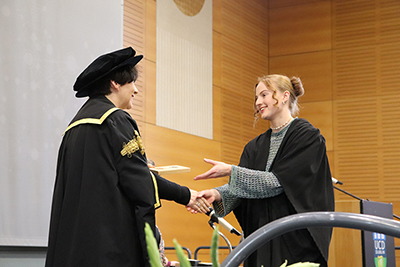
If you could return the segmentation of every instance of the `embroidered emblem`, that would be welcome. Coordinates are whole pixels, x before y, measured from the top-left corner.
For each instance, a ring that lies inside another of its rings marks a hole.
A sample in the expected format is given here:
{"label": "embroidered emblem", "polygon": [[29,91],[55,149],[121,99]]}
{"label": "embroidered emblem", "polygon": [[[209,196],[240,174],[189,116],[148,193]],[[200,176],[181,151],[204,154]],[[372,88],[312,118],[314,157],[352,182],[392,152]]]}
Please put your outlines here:
{"label": "embroidered emblem", "polygon": [[141,154],[144,155],[145,151],[143,143],[141,138],[138,132],[135,129],[134,135],[135,133],[135,137],[126,144],[124,141],[123,146],[123,148],[120,153],[123,156],[127,155],[128,158],[131,158],[133,153],[134,153],[139,150],[140,150]]}
{"label": "embroidered emblem", "polygon": [[124,141],[123,146],[123,148],[120,153],[121,153],[122,157],[123,156],[127,155],[128,158],[131,158],[133,153],[135,153],[138,149],[139,151],[139,146],[136,141],[137,140],[133,139],[129,141],[127,145]]}
{"label": "embroidered emblem", "polygon": [[144,155],[145,151],[143,143],[141,138],[138,132],[135,129],[135,133],[134,131],[136,137],[137,143],[140,149],[141,154]]}

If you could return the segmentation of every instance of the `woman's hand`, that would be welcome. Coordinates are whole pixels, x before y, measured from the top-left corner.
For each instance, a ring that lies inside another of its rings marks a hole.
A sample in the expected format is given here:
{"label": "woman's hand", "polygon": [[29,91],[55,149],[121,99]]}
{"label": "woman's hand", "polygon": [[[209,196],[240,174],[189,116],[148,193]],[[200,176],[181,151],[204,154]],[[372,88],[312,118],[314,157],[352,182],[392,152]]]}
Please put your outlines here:
{"label": "woman's hand", "polygon": [[231,174],[231,172],[232,166],[223,162],[216,161],[208,159],[204,159],[205,162],[214,165],[211,169],[206,172],[195,177],[194,180],[199,180],[206,179],[223,177],[232,175]]}
{"label": "woman's hand", "polygon": [[219,192],[215,189],[208,189],[210,190],[205,190],[198,192],[196,192],[196,197],[197,197],[195,201],[193,201],[194,205],[189,205],[189,203],[186,207],[188,211],[194,214],[199,212],[201,213],[205,213],[209,212],[209,207],[211,207],[212,202],[221,200],[221,197]]}
{"label": "woman's hand", "polygon": [[221,201],[222,199],[220,194],[218,190],[214,189],[209,189],[207,190],[203,190],[199,192],[197,196],[200,198],[200,197],[206,199],[207,202],[211,204],[215,201]]}
{"label": "woman's hand", "polygon": [[189,202],[186,206],[187,210],[191,212],[192,213],[207,213],[209,210],[210,205],[207,200],[203,197],[201,197],[199,196],[197,191],[190,189],[191,197],[190,201]]}

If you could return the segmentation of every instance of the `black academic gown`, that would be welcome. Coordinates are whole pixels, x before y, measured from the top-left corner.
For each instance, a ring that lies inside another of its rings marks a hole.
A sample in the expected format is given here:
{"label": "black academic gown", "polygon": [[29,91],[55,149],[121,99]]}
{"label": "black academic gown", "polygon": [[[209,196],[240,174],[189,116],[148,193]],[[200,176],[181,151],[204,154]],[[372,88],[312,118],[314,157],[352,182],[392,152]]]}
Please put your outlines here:
{"label": "black academic gown", "polygon": [[[304,119],[296,119],[291,124],[282,142],[269,171],[275,175],[284,189],[283,193],[275,197],[262,199],[241,199],[241,205],[233,211],[247,237],[259,228],[272,221],[289,215],[303,212],[322,211],[334,211],[334,196],[330,170],[326,153],[325,140],[318,130]],[[280,266],[287,259],[289,264],[307,261],[321,263],[321,267],[327,265],[329,246],[332,228],[309,228],[290,232],[274,239],[259,249],[246,260],[245,266],[257,267],[262,265],[270,267]],[[239,166],[257,170],[265,170],[270,146],[271,129],[255,138],[246,145],[241,157]]]}
{"label": "black academic gown", "polygon": [[190,198],[190,192],[187,187],[183,187],[150,173],[137,125],[128,113],[115,107],[106,97],[100,96],[88,100],[78,112],[65,133],[59,151],[51,217],[46,267],[100,266],[115,267],[149,266],[144,230],[145,222],[149,223],[155,234],[155,209],[160,206],[160,198],[174,200],[181,204],[187,204]]}

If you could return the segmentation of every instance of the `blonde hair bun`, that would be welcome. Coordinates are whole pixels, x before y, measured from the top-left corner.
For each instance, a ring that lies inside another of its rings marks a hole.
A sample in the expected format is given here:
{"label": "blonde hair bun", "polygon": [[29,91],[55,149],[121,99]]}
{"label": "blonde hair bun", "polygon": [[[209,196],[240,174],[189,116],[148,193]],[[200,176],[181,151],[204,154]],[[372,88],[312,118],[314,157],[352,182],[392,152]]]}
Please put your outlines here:
{"label": "blonde hair bun", "polygon": [[292,84],[296,98],[301,96],[304,95],[305,91],[300,78],[298,77],[292,77],[290,80]]}

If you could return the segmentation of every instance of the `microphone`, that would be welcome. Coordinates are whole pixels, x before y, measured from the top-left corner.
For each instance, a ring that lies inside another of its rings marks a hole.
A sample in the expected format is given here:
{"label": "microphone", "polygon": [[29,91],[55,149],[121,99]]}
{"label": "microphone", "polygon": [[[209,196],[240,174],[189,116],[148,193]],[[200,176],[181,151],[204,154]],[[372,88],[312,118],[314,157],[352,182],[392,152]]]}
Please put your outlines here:
{"label": "microphone", "polygon": [[230,224],[224,219],[216,215],[214,210],[210,207],[209,206],[210,211],[205,214],[209,216],[210,216],[210,221],[215,222],[221,225],[222,226],[231,233],[232,233],[238,236],[241,236],[241,233],[237,230]]}
{"label": "microphone", "polygon": [[343,183],[333,177],[331,177],[333,183],[336,184],[343,185]]}

